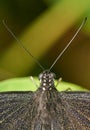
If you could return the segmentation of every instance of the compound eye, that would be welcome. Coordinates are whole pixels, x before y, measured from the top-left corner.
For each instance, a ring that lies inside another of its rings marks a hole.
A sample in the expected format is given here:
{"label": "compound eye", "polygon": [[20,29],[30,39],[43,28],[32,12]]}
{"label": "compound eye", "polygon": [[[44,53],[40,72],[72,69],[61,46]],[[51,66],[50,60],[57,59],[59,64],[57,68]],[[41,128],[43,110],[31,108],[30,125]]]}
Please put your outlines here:
{"label": "compound eye", "polygon": [[56,77],[55,73],[51,73],[51,77],[53,78],[57,78]]}
{"label": "compound eye", "polygon": [[43,76],[42,72],[40,75],[39,73],[39,80],[41,80]]}

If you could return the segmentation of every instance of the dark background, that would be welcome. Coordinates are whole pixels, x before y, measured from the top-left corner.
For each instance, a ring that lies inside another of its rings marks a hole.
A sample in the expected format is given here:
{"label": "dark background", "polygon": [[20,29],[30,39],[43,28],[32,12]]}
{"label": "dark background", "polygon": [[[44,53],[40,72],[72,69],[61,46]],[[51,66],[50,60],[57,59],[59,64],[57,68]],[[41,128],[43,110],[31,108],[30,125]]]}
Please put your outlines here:
{"label": "dark background", "polygon": [[78,0],[37,0],[13,0],[0,0],[0,80],[8,79],[16,77],[33,76],[38,76],[38,75],[42,70],[26,52],[19,46],[17,42],[2,24],[2,20],[5,20],[6,23],[12,31],[17,37],[24,45],[31,52],[35,58],[39,60],[42,65],[46,69],[50,67],[55,59],[68,43],[73,36],[85,17],[87,16],[88,17],[87,21],[85,25],[80,32],[71,45],[59,60],[52,69],[53,72],[56,73],[57,78],[62,77],[63,80],[66,81],[78,84],[90,89],[90,14],[90,0],[84,0],[86,1]]}

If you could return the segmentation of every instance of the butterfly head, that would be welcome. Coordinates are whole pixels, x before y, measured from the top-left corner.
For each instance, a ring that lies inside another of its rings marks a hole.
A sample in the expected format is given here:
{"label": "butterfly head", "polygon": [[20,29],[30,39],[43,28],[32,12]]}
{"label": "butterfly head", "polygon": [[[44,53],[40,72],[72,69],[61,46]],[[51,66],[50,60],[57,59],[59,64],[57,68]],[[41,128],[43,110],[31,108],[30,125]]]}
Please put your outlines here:
{"label": "butterfly head", "polygon": [[53,88],[54,86],[54,82],[55,74],[49,71],[50,70],[46,70],[42,72],[39,76],[40,84],[41,84],[41,88],[44,90],[49,90]]}

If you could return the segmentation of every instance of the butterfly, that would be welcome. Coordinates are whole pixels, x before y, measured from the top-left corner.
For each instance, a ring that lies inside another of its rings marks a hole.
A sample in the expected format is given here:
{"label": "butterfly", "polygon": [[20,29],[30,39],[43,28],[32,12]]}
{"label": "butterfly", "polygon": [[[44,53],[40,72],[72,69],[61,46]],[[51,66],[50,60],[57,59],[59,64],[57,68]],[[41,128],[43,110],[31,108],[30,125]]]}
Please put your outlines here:
{"label": "butterfly", "polygon": [[[90,92],[72,91],[65,91],[59,92],[55,86],[54,84],[55,74],[51,72],[51,69],[62,54],[66,49],[68,46],[68,44],[62,53],[61,53],[48,70],[43,70],[43,71],[39,76],[40,83],[40,87],[34,92],[30,91],[26,92],[0,92],[0,130],[81,130],[90,130]],[[77,33],[85,22],[86,18],[83,23],[78,30],[74,36],[75,37]],[[71,43],[72,39],[70,42]]]}

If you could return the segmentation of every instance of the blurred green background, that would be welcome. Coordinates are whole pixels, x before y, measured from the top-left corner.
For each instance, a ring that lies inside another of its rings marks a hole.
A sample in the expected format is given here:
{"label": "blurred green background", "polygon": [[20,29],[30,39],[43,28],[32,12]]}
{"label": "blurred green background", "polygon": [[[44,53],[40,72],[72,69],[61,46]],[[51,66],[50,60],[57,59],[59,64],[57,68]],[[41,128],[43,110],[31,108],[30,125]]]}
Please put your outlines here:
{"label": "blurred green background", "polygon": [[8,79],[16,77],[23,77],[32,75],[33,76],[38,76],[38,74],[42,71],[41,69],[27,53],[19,46],[17,42],[5,28],[2,23],[3,18],[4,19],[11,30],[24,45],[40,62],[46,69],[50,67],[55,59],[64,48],[73,36],[80,25],[83,19],[87,16],[88,18],[87,22],[66,52],[63,55],[55,65],[52,69],[53,72],[56,73],[57,79],[61,76],[64,81],[75,83],[84,87],[90,89],[90,0],[84,0],[86,1],[78,0],[23,0],[0,0],[0,80]]}

